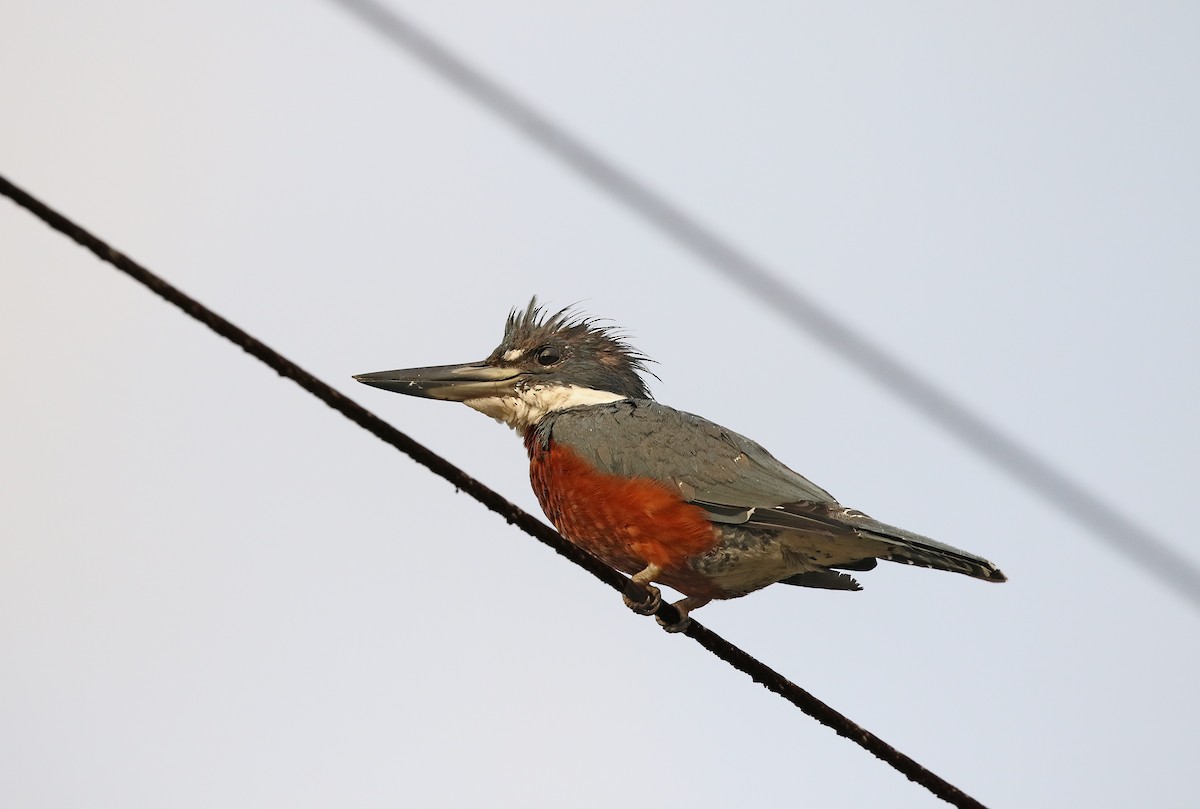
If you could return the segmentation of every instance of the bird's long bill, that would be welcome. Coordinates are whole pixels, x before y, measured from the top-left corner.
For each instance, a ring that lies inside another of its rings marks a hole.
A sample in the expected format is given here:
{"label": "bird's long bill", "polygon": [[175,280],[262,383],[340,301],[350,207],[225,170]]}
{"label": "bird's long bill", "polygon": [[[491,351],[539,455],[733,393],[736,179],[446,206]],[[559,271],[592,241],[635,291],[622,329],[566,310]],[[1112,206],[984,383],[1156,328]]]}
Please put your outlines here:
{"label": "bird's long bill", "polygon": [[386,371],[357,375],[353,377],[356,381],[382,389],[414,396],[450,401],[465,401],[470,399],[494,397],[512,394],[523,373],[519,369],[493,366],[481,362],[464,364]]}

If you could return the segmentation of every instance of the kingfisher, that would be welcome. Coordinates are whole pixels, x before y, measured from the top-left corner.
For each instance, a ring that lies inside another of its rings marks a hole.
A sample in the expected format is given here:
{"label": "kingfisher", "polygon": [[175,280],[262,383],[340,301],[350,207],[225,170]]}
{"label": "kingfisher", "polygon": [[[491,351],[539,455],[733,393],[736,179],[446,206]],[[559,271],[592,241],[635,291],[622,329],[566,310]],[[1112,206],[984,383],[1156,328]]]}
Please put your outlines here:
{"label": "kingfisher", "polygon": [[641,600],[624,595],[627,606],[645,614],[655,613],[662,598],[656,584],[668,586],[686,596],[673,604],[681,619],[667,630],[686,628],[689,613],[713,600],[737,598],[776,583],[851,592],[862,588],[849,573],[875,569],[878,559],[968,575],[985,581],[1002,582],[1007,578],[993,563],[979,556],[887,524],[840,504],[832,495],[782,463],[755,441],[706,419],[656,402],[647,388],[648,360],[615,328],[566,308],[553,313],[538,305],[536,296],[525,308],[510,311],[500,345],[482,362],[377,372],[354,376],[360,383],[407,395],[462,403],[513,428],[524,438],[532,487],[545,514],[561,535],[629,576],[649,596]]}

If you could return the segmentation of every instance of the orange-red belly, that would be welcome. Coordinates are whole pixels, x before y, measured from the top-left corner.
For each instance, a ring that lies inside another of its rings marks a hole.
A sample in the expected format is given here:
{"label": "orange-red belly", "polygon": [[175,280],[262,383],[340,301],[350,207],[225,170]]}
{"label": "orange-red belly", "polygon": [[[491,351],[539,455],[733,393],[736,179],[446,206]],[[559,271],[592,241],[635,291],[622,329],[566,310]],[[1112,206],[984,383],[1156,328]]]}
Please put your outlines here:
{"label": "orange-red belly", "polygon": [[627,478],[596,471],[567,446],[549,441],[546,446],[530,431],[525,442],[530,458],[530,481],[544,512],[562,535],[627,574],[639,572],[652,563],[664,569],[659,581],[688,595],[711,596],[712,584],[688,564],[686,560],[714,548],[718,535],[702,508],[685,502],[676,490],[650,478]]}

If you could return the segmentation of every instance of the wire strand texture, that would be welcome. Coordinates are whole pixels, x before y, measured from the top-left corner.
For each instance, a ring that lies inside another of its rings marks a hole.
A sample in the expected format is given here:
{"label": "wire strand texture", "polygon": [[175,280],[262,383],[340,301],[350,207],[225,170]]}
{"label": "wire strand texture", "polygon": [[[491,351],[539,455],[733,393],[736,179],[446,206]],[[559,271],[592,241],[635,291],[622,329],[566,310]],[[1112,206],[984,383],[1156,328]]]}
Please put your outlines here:
{"label": "wire strand texture", "polygon": [[782,281],[778,274],[732,245],[729,241],[620,167],[436,40],[398,13],[373,0],[333,0],[425,66],[651,224],[799,329],[804,331],[1000,469],[1175,592],[1195,609],[1200,609],[1200,568],[1152,531],[1117,510],[1043,458],[802,293]]}
{"label": "wire strand texture", "polygon": [[[625,593],[634,584],[625,576],[562,537],[550,527],[366,409],[138,263],[0,176],[0,193],[146,287],[283,376],[291,380],[341,414],[455,486],[614,589]],[[964,809],[983,809],[984,805],[730,642],[693,620],[684,633],[710,652],[842,736],[846,737],[949,804]],[[655,614],[668,623],[677,623],[680,617],[672,605],[663,603]]]}

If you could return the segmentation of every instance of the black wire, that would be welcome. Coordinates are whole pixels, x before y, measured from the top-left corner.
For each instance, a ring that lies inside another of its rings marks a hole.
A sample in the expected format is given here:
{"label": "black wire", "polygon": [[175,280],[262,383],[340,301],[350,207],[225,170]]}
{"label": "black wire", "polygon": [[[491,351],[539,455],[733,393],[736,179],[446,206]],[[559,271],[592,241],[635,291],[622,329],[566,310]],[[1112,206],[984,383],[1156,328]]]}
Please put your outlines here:
{"label": "black wire", "polygon": [[1200,609],[1200,568],[1161,538],[1080,485],[1029,448],[996,427],[851,326],[781,280],[777,274],[739,250],[700,221],[598,153],[575,136],[436,41],[403,16],[372,0],[333,0],[429,68],[654,225],[686,249],[747,290],[761,302],[859,368],[865,374],[964,443],[1180,595],[1195,608]]}
{"label": "black wire", "polygon": [[[0,193],[83,246],[287,378],[291,380],[363,428],[404,453],[505,518],[614,589],[635,595],[637,591],[627,577],[563,538],[551,528],[427,448],[417,442],[139,264],[0,176]],[[957,807],[981,809],[984,805],[832,708],[763,663],[693,620],[684,633],[714,654],[831,729],[858,744],[930,792]],[[680,617],[672,605],[664,603],[655,613],[668,623],[677,623]]]}

